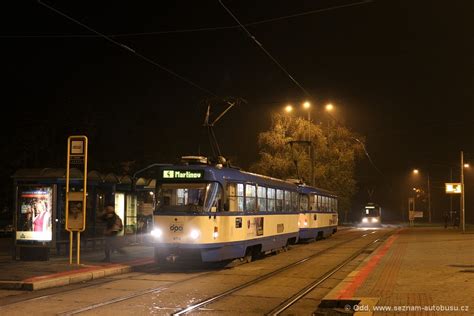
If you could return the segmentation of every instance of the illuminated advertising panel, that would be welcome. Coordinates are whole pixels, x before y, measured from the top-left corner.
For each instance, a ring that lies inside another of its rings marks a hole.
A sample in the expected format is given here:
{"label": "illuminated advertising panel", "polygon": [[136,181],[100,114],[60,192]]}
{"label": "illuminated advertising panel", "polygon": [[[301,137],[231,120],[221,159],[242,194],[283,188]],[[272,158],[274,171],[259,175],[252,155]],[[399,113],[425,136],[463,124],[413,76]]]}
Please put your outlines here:
{"label": "illuminated advertising panel", "polygon": [[47,241],[52,241],[52,204],[53,188],[49,186],[35,186],[20,186],[18,189],[18,209],[17,213],[18,219],[17,223],[16,240],[22,240]]}
{"label": "illuminated advertising panel", "polygon": [[462,192],[462,188],[461,183],[445,183],[445,190],[447,194],[461,194]]}
{"label": "illuminated advertising panel", "polygon": [[[123,224],[125,224],[125,194],[123,193],[115,193],[115,213],[119,216],[122,221]],[[123,235],[123,230],[119,232],[118,235]]]}

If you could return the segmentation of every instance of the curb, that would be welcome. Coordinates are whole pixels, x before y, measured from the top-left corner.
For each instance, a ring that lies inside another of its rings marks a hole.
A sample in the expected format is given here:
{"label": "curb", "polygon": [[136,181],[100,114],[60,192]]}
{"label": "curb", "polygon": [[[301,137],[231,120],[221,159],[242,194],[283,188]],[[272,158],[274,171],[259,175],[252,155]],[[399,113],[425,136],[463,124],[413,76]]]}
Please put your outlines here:
{"label": "curb", "polygon": [[21,281],[0,281],[0,289],[19,290],[23,290],[32,291],[68,285],[76,283],[84,282],[101,278],[108,276],[122,274],[132,272],[135,267],[153,263],[154,259],[147,258],[132,261],[125,264],[114,264],[102,266],[90,266],[74,271],[61,272],[53,274],[29,278]]}
{"label": "curb", "polygon": [[[350,273],[335,287],[322,299],[318,309],[331,310],[331,309],[343,313],[353,313],[353,315],[364,316],[368,316],[373,315],[373,306],[377,305],[380,298],[376,297],[354,297],[355,291],[363,282],[370,272],[375,266],[379,260],[383,257],[398,236],[397,235],[393,235],[375,250],[373,253],[363,260],[355,270]],[[369,310],[359,311],[354,311],[354,305],[363,306],[367,306]]]}

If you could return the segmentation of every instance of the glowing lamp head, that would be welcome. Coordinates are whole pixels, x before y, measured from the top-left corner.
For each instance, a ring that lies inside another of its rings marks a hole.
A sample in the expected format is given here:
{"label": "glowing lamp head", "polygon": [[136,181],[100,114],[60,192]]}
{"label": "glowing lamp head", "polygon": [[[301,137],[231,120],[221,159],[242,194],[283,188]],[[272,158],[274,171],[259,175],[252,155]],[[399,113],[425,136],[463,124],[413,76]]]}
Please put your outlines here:
{"label": "glowing lamp head", "polygon": [[334,106],[330,103],[326,105],[325,108],[327,111],[332,111],[334,108]]}
{"label": "glowing lamp head", "polygon": [[362,220],[362,223],[368,223],[368,218],[364,217]]}
{"label": "glowing lamp head", "polygon": [[293,109],[292,105],[288,105],[285,107],[285,111],[288,113],[291,113]]}
{"label": "glowing lamp head", "polygon": [[303,103],[303,108],[305,109],[309,109],[311,106],[310,102],[307,101]]}

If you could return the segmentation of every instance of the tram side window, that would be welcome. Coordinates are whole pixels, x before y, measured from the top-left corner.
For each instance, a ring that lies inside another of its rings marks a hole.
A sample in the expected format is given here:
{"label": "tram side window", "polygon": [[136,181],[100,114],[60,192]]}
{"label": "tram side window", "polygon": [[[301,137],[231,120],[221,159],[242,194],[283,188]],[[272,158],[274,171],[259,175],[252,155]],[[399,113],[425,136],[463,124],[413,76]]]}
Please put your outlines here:
{"label": "tram side window", "polygon": [[328,211],[329,203],[329,198],[325,196],[323,198],[323,211],[326,212]]}
{"label": "tram side window", "polygon": [[292,203],[292,211],[294,212],[298,212],[298,198],[299,194],[297,192],[293,192],[291,193]]}
{"label": "tram side window", "polygon": [[279,212],[283,211],[283,190],[276,189],[276,211]]}
{"label": "tram side window", "polygon": [[176,192],[177,197],[177,201],[176,205],[186,205],[187,203],[187,189],[177,189]]}
{"label": "tram side window", "polygon": [[289,212],[287,211],[291,211],[291,192],[285,190],[284,193],[284,211]]}
{"label": "tram side window", "polygon": [[257,190],[258,202],[258,210],[261,211],[266,211],[267,209],[267,188],[262,186],[258,186]]}
{"label": "tram side window", "polygon": [[244,200],[246,201],[245,204],[246,204],[245,209],[247,211],[254,211],[257,209],[256,206],[256,189],[255,185],[246,184],[245,195],[246,199]]}
{"label": "tram side window", "polygon": [[305,211],[308,210],[308,195],[301,194],[300,197],[300,209],[301,211]]}
{"label": "tram side window", "polygon": [[317,196],[313,194],[310,194],[309,196],[308,207],[309,205],[309,210],[317,210],[316,205],[317,200]]}
{"label": "tram side window", "polygon": [[318,212],[322,211],[322,196],[318,195],[316,196],[317,198],[317,211],[320,211]]}
{"label": "tram side window", "polygon": [[334,212],[338,212],[338,201],[339,200],[335,199],[335,205]]}
{"label": "tram side window", "polygon": [[268,188],[267,191],[267,210],[271,212],[275,212],[275,189],[271,188]]}
{"label": "tram side window", "polygon": [[228,210],[231,211],[243,211],[244,207],[243,184],[230,183],[228,186]]}

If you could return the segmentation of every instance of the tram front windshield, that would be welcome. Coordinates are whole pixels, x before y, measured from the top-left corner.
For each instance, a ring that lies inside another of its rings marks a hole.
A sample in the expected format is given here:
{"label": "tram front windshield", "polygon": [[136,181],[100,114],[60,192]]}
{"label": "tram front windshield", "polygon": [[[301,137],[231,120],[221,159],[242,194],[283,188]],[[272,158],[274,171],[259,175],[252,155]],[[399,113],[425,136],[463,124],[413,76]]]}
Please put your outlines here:
{"label": "tram front windshield", "polygon": [[221,198],[221,190],[220,185],[216,182],[209,183],[184,183],[162,184],[158,189],[158,197],[157,212],[169,211],[192,212],[205,212],[216,211]]}
{"label": "tram front windshield", "polygon": [[365,211],[364,216],[369,217],[374,217],[379,216],[379,213],[377,208],[366,208]]}

